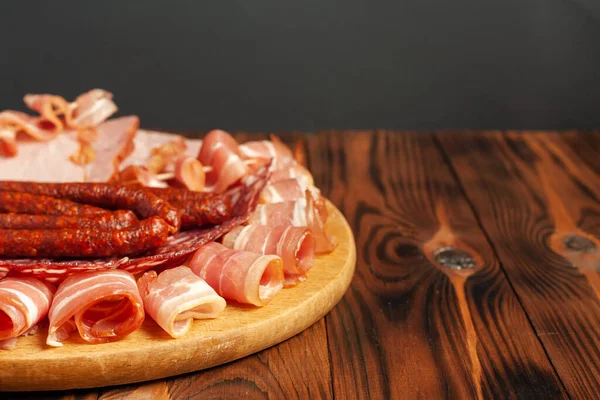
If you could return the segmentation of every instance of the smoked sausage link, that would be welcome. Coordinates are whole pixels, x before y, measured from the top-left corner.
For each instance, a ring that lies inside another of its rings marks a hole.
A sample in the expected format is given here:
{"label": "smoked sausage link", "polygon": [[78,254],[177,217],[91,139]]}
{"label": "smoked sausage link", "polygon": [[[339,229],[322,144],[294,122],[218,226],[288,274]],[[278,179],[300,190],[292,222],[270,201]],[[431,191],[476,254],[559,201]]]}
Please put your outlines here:
{"label": "smoked sausage link", "polygon": [[133,210],[139,218],[148,218],[152,216],[158,216],[168,223],[170,233],[176,233],[181,225],[181,211],[174,207],[166,201],[143,188],[107,183],[76,182],[72,183],[47,183],[16,181],[0,181],[0,191],[9,191],[27,193],[37,195],[41,195],[107,208]]}
{"label": "smoked sausage link", "polygon": [[52,258],[65,257],[89,258],[134,255],[162,245],[168,240],[169,225],[160,217],[151,217],[141,221],[136,227],[119,230],[101,230],[93,228],[85,229],[33,230],[22,230],[0,229],[0,256],[7,257],[27,257],[31,258],[46,257]]}
{"label": "smoked sausage link", "polygon": [[108,214],[108,211],[94,206],[80,204],[67,200],[58,199],[46,196],[13,191],[0,191],[0,212],[9,213],[18,213],[43,215],[88,216],[96,216],[104,214]]}
{"label": "smoked sausage link", "polygon": [[83,229],[92,228],[108,230],[121,229],[133,226],[139,222],[133,211],[118,210],[114,212],[107,212],[94,216],[87,217],[47,215],[18,214],[12,213],[4,214],[0,214],[0,229],[21,229],[34,230],[63,229],[74,228]]}
{"label": "smoked sausage link", "polygon": [[187,189],[175,188],[146,188],[151,192],[161,198],[178,208],[182,211],[182,227],[188,228],[206,225],[217,225],[223,223],[232,216],[232,211],[231,200],[227,195],[219,193],[207,193],[191,191]]}

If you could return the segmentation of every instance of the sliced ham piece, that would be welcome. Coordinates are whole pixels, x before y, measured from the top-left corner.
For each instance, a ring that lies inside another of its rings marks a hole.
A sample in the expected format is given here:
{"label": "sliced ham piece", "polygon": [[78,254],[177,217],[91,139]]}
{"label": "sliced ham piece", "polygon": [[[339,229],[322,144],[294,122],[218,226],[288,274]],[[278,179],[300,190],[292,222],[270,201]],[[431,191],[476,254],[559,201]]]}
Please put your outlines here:
{"label": "sliced ham piece", "polygon": [[6,349],[12,349],[16,346],[16,341],[18,337],[27,333],[48,313],[53,297],[54,287],[48,285],[39,280],[32,278],[5,278],[0,281],[0,347]]}
{"label": "sliced ham piece", "polygon": [[221,297],[202,279],[196,275],[186,266],[180,266],[163,271],[158,276],[156,271],[147,271],[138,281],[138,285],[144,304],[146,312],[170,335],[174,338],[180,337],[187,333],[191,327],[194,319],[210,319],[215,318],[226,308],[226,301]]}
{"label": "sliced ham piece", "polygon": [[60,134],[53,140],[48,142],[28,141],[19,141],[18,146],[19,156],[11,158],[0,157],[0,180],[12,180],[46,182],[84,182],[85,174],[84,168],[71,162],[68,157],[79,149],[79,144],[72,135]]}
{"label": "sliced ham piece", "polygon": [[264,225],[250,225],[236,228],[224,236],[222,241],[225,246],[232,249],[276,255],[282,258],[286,287],[293,286],[306,279],[306,272],[313,266],[315,254],[315,241],[310,230],[304,227],[298,227],[287,225],[268,226]]}
{"label": "sliced ham piece", "polygon": [[211,170],[206,174],[205,191],[223,192],[250,172],[248,167],[241,157],[238,144],[232,136],[225,132],[220,130],[213,130],[206,135],[197,158],[204,166],[210,166]]}
{"label": "sliced ham piece", "polygon": [[142,323],[145,317],[143,303],[134,276],[124,271],[117,270],[113,271],[90,272],[70,275],[59,287],[56,293],[49,312],[49,328],[46,342],[48,346],[57,347],[62,346],[62,342],[68,338],[73,331],[77,330],[82,339],[90,343],[98,344],[118,340],[128,335],[137,329]]}
{"label": "sliced ham piece", "polygon": [[315,239],[317,254],[327,253],[332,251],[336,246],[333,238],[326,233],[325,226],[325,221],[322,220],[317,206],[309,190],[305,191],[305,198],[292,201],[288,201],[266,204],[259,204],[249,220],[249,224],[266,225],[270,226],[277,225],[290,225],[300,227],[308,227],[311,231]]}
{"label": "sliced ham piece", "polygon": [[195,252],[188,264],[194,273],[207,282],[218,294],[227,299],[257,306],[263,306],[269,303],[278,292],[282,289],[284,280],[283,265],[281,258],[277,256],[244,251],[232,250],[219,243],[212,242],[203,246]]}
{"label": "sliced ham piece", "polygon": [[135,116],[128,116],[107,121],[101,124],[97,128],[97,139],[91,144],[95,154],[95,160],[85,167],[87,175],[86,180],[92,182],[104,182],[108,181],[118,173],[121,164],[132,152],[134,148],[134,143],[133,141],[139,127],[139,119]]}

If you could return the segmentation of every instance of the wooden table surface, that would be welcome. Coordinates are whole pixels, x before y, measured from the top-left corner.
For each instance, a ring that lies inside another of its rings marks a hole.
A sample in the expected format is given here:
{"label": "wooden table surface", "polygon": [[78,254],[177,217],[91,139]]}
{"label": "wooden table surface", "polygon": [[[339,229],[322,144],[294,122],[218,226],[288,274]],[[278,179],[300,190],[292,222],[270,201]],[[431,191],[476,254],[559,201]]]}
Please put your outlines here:
{"label": "wooden table surface", "polygon": [[303,333],[279,345],[235,362],[200,372],[142,384],[66,392],[13,394],[14,398],[117,399],[257,398],[420,399],[453,398],[600,399],[600,178],[600,133],[480,132],[406,133],[380,132],[325,132],[314,134],[284,136],[287,142],[302,138],[309,167],[322,191],[346,216],[354,232],[357,246],[357,269],[349,291],[333,311]]}

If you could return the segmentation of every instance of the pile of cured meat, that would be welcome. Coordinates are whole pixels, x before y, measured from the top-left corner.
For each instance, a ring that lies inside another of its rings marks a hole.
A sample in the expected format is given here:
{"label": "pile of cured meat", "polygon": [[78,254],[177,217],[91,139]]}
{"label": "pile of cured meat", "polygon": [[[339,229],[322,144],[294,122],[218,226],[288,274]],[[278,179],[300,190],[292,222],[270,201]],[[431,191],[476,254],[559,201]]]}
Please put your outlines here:
{"label": "pile of cured meat", "polygon": [[103,343],[121,339],[139,328],[147,315],[175,339],[189,331],[194,319],[217,318],[230,301],[261,307],[269,303],[283,288],[292,287],[304,280],[317,255],[333,251],[335,240],[324,231],[328,215],[325,201],[301,159],[276,138],[239,144],[225,131],[214,130],[201,139],[188,139],[176,135],[139,131],[139,119],[133,116],[109,119],[117,110],[110,93],[97,89],[83,94],[72,102],[55,95],[26,95],[24,101],[37,115],[8,111],[0,111],[0,347],[14,349],[18,336],[36,334],[38,325],[48,325],[46,345],[56,347],[75,333],[88,343]]}

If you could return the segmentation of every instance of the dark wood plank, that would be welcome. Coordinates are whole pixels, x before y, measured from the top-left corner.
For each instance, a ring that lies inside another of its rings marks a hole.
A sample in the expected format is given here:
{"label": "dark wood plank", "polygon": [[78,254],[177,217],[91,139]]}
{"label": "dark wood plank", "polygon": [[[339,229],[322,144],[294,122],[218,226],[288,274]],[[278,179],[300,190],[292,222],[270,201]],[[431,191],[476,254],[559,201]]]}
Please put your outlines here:
{"label": "dark wood plank", "polygon": [[[420,135],[359,132],[353,134],[329,132],[312,137],[307,142],[308,161],[318,186],[345,214],[355,233],[358,255],[357,270],[350,289],[342,301],[326,318],[335,398],[512,398],[564,398],[563,388],[483,233],[451,172],[429,134]],[[449,264],[466,267],[462,270],[445,267]]]}
{"label": "dark wood plank", "polygon": [[600,398],[600,281],[597,271],[600,261],[600,228],[600,179],[597,172],[586,166],[576,155],[572,148],[565,146],[557,134],[532,133],[526,134],[492,132],[485,135],[471,134],[439,134],[439,139],[452,164],[483,227],[490,236],[508,277],[567,390],[573,398]]}

